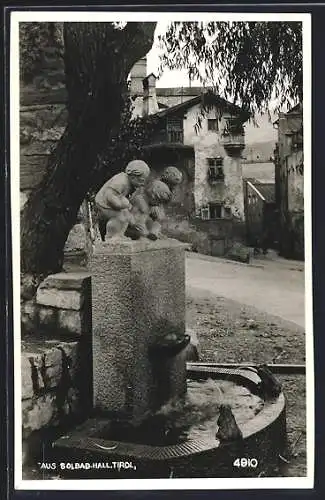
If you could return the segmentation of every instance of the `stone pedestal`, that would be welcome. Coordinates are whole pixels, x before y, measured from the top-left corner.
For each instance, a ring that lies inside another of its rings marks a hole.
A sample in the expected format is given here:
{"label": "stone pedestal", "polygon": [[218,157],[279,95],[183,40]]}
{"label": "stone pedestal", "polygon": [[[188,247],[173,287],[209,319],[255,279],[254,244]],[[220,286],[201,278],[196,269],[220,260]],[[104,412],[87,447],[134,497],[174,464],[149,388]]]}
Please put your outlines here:
{"label": "stone pedestal", "polygon": [[[166,239],[153,242],[148,240],[115,242],[98,242],[94,250],[92,261],[93,341],[94,377],[94,404],[95,408],[139,419],[148,411],[156,409],[160,402],[157,396],[157,382],[154,375],[155,358],[150,355],[151,347],[167,335],[182,337],[185,332],[185,266],[184,245],[175,240]],[[184,391],[184,385],[179,383],[180,391]]]}

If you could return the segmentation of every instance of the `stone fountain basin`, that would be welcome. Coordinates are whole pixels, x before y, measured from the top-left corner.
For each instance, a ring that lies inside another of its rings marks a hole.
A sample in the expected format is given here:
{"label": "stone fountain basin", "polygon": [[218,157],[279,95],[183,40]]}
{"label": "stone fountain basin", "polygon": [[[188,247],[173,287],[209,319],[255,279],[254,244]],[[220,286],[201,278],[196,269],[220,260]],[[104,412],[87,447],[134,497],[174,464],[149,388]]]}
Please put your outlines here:
{"label": "stone fountain basin", "polygon": [[148,478],[244,477],[273,476],[277,474],[276,470],[279,464],[279,455],[284,452],[286,445],[285,399],[282,392],[276,399],[260,393],[260,378],[254,368],[231,369],[208,366],[199,366],[192,363],[187,372],[189,381],[224,380],[231,381],[249,390],[251,394],[259,396],[263,401],[260,411],[244,422],[237,422],[244,438],[239,441],[222,442],[213,436],[204,436],[186,440],[175,444],[157,445],[107,438],[107,430],[110,421],[106,415],[96,415],[67,435],[63,436],[53,444],[54,459],[65,464],[64,470],[60,470],[62,478],[85,478],[89,479],[106,478]]}

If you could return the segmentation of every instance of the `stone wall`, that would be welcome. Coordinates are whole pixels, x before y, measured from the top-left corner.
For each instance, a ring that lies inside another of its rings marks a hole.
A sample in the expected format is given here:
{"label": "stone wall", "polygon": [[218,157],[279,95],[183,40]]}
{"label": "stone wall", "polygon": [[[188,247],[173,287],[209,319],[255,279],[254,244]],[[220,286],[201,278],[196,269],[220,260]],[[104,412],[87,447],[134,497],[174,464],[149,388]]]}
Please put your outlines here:
{"label": "stone wall", "polygon": [[303,173],[299,171],[299,166],[303,161],[303,153],[302,149],[297,151],[292,151],[290,155],[287,158],[288,182],[288,212],[295,212],[304,211],[304,178]]}
{"label": "stone wall", "polygon": [[303,140],[302,129],[303,121],[302,110],[300,105],[300,109],[293,110],[286,114],[280,114],[278,126],[278,136],[277,151],[275,163],[276,202],[279,215],[280,230],[279,241],[279,250],[281,255],[287,258],[295,258],[300,260],[304,260],[304,207],[303,142],[296,141],[301,133],[301,141]]}
{"label": "stone wall", "polygon": [[[40,284],[35,299],[21,303],[22,342],[21,347],[22,429],[25,459],[28,463],[30,443],[39,442],[39,446],[43,446],[58,425],[63,426],[81,418],[89,412],[92,402],[92,388],[91,299],[91,276],[84,272],[74,273],[60,273],[49,276]],[[33,455],[37,454],[40,450],[33,450]]]}

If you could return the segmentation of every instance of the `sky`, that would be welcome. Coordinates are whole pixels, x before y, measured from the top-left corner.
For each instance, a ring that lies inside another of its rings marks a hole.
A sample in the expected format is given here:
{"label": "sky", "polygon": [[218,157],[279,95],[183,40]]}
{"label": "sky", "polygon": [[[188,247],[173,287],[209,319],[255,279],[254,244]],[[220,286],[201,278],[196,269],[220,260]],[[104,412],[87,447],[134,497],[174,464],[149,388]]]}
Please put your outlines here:
{"label": "sky", "polygon": [[[158,79],[156,83],[157,87],[176,87],[189,86],[189,79],[186,71],[182,70],[174,70],[172,71],[165,68],[162,76]],[[157,76],[158,74],[159,61],[159,57],[160,51],[159,52],[158,42],[157,38],[159,34],[165,33],[167,28],[168,24],[167,22],[158,22],[157,27],[155,33],[155,38],[152,49],[150,51],[147,55],[147,70],[148,74],[153,73]],[[192,80],[192,86],[199,86],[200,84],[198,80]]]}
{"label": "sky", "polygon": [[[262,142],[271,140],[275,142],[277,139],[277,132],[269,121],[267,115],[257,117],[258,128],[248,122],[245,127],[246,143]],[[185,87],[189,86],[189,79],[186,70],[170,70],[165,68],[162,76],[157,80],[156,85],[158,87]],[[159,50],[157,38],[159,34],[165,33],[167,27],[167,23],[158,22],[155,34],[155,40],[152,48],[147,55],[147,74],[153,73],[158,75],[159,59]],[[194,79],[191,83],[192,86],[200,86],[200,82]]]}

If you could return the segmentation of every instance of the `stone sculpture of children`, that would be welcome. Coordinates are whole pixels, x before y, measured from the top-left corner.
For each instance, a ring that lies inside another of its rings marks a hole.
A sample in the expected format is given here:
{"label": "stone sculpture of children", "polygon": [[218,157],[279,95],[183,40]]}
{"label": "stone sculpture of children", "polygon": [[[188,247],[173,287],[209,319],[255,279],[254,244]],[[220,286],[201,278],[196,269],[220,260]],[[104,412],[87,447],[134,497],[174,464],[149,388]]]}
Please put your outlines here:
{"label": "stone sculpture of children", "polygon": [[181,183],[183,176],[180,170],[173,166],[167,166],[163,171],[160,177],[160,181],[167,185],[170,191],[170,197],[166,201],[162,200],[156,205],[151,207],[149,217],[147,220],[147,229],[149,234],[149,238],[154,240],[158,238],[160,234],[161,230],[161,222],[166,218],[165,212],[164,205],[166,205],[171,201],[173,190],[174,192],[175,187]]}
{"label": "stone sculpture of children", "polygon": [[[166,184],[160,180],[154,180],[144,187],[137,189],[131,197],[130,200],[132,207],[131,213],[133,217],[133,220],[129,226],[126,234],[133,239],[138,239],[141,237],[148,237],[149,239],[156,240],[160,235],[161,226],[160,222],[164,219],[164,213],[162,206],[170,201],[172,194],[170,190]],[[157,211],[157,207],[159,208],[159,212]],[[154,215],[151,211],[154,210]]]}
{"label": "stone sculpture of children", "polygon": [[173,192],[176,186],[180,184],[182,181],[183,176],[181,171],[177,168],[173,166],[169,166],[165,168],[164,169],[161,175],[160,180],[166,184],[169,188],[171,192]]}
{"label": "stone sculpture of children", "polygon": [[123,236],[129,224],[132,220],[131,210],[132,206],[128,197],[134,190],[144,185],[150,173],[150,168],[143,160],[132,160],[127,166],[124,172],[115,175],[104,184],[95,196],[95,202],[99,217],[99,228],[102,240],[105,241],[105,236],[110,239],[115,238],[119,238]]}

